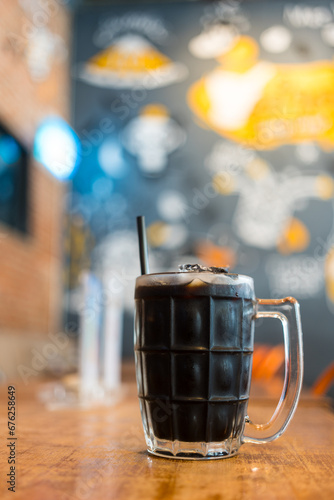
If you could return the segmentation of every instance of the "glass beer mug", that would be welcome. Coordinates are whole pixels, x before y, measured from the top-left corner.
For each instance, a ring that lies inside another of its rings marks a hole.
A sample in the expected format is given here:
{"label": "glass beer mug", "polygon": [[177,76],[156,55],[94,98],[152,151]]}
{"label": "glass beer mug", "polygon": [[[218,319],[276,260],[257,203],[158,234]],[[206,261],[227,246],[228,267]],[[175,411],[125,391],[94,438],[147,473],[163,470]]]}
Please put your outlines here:
{"label": "glass beer mug", "polygon": [[[152,454],[165,457],[185,459],[215,459],[234,456],[243,443],[265,443],[275,440],[284,432],[296,409],[302,384],[303,368],[302,335],[298,301],[291,297],[277,300],[255,298],[253,279],[247,276],[223,272],[216,268],[202,268],[198,265],[185,265],[177,272],[142,275],[136,279],[135,300],[135,352],[138,393],[144,430],[148,451]],[[254,337],[254,326],[257,318],[278,318],[282,322],[285,350],[285,374],[282,393],[277,407],[270,421],[264,424],[253,424],[247,415],[250,386]]]}

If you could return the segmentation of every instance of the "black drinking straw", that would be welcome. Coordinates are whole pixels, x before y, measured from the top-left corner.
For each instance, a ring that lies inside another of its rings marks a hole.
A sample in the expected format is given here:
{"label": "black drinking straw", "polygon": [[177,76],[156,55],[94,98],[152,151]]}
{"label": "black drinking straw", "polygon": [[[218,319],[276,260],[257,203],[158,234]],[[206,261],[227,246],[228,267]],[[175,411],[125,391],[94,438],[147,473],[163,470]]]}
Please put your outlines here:
{"label": "black drinking straw", "polygon": [[148,254],[148,250],[146,234],[145,221],[145,216],[137,216],[137,226],[139,246],[140,261],[141,273],[143,275],[149,273]]}

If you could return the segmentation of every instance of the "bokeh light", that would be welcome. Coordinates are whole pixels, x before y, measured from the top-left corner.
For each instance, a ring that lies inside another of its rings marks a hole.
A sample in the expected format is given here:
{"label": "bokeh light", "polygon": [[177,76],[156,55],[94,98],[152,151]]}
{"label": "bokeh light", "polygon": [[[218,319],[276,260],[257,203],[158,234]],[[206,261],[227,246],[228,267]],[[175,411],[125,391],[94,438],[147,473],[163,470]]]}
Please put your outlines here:
{"label": "bokeh light", "polygon": [[67,180],[72,177],[80,161],[80,143],[78,137],[70,126],[62,119],[58,117],[51,117],[44,120],[38,128],[35,136],[34,149],[34,157],[54,176],[60,180]]}
{"label": "bokeh light", "polygon": [[0,172],[3,167],[16,163],[19,159],[21,154],[20,147],[14,138],[8,135],[0,136]]}
{"label": "bokeh light", "polygon": [[114,139],[109,138],[104,141],[99,149],[98,154],[98,159],[101,169],[108,175],[116,179],[123,178],[127,173],[128,168],[126,163],[123,157],[122,150],[118,142]]}

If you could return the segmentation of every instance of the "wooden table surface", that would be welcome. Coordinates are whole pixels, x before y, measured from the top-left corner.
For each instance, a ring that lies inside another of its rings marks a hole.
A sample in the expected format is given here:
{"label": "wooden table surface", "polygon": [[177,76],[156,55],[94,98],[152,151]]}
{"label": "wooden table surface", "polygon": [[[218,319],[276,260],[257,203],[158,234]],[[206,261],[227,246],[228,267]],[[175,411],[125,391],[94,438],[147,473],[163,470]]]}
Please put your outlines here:
{"label": "wooden table surface", "polygon": [[[324,401],[318,401],[307,398],[302,400],[294,418],[287,431],[278,441],[265,445],[243,445],[238,455],[229,459],[197,462],[165,459],[149,456],[146,451],[135,386],[131,383],[124,386],[124,396],[119,403],[111,407],[97,407],[88,410],[66,409],[49,411],[36,397],[36,387],[17,386],[16,493],[8,492],[5,482],[9,471],[7,441],[8,433],[6,411],[7,386],[0,389],[0,499],[11,498],[29,500],[133,500],[137,499],[150,500],[168,499],[197,500],[244,500],[334,499],[334,415]],[[254,400],[248,413],[259,420],[270,410],[267,400]]]}

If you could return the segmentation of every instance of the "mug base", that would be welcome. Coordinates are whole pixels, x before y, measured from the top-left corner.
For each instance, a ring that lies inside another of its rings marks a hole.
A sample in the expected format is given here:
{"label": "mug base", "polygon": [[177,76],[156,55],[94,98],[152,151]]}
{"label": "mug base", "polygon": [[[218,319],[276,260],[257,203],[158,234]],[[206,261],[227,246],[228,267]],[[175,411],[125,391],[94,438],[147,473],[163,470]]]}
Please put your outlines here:
{"label": "mug base", "polygon": [[241,443],[240,438],[230,438],[224,441],[211,443],[199,442],[189,442],[161,440],[151,436],[151,439],[147,439],[148,450],[149,454],[164,458],[186,460],[214,460],[233,457],[238,453]]}
{"label": "mug base", "polygon": [[169,452],[159,451],[155,451],[147,450],[149,454],[155,456],[163,458],[173,459],[180,460],[197,460],[195,461],[204,460],[215,460],[222,459],[231,458],[237,455],[238,451],[232,452],[234,453],[228,454],[224,453],[213,456],[204,456],[195,454],[181,453],[177,455],[173,455],[173,454]]}

